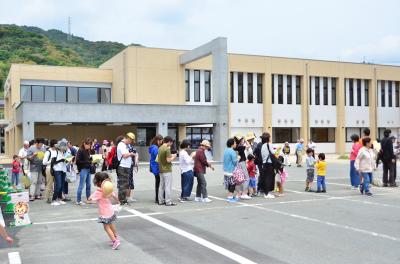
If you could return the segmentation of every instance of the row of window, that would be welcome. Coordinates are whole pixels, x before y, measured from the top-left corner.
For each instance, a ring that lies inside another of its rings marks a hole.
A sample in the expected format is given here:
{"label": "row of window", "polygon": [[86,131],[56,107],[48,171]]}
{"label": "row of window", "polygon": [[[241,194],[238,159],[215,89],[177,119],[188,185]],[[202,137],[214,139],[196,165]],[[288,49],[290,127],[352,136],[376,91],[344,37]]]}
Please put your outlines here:
{"label": "row of window", "polygon": [[77,87],[55,86],[27,85],[20,85],[21,101],[36,102],[57,102],[66,103],[64,102],[73,103],[102,103],[107,104],[111,103],[111,89],[107,88],[87,87]]}
{"label": "row of window", "polygon": [[[193,70],[185,69],[185,86],[186,102],[211,102],[211,71],[205,70],[206,71],[200,70]],[[204,98],[202,98],[202,87],[204,87]]]}
{"label": "row of window", "polygon": [[392,106],[399,107],[400,105],[400,96],[399,85],[399,81],[385,81],[382,80],[378,81],[378,106],[383,107],[394,107]]}
{"label": "row of window", "polygon": [[[300,137],[300,128],[290,128],[274,127],[273,130],[273,142],[276,143],[285,143],[283,142],[295,143]],[[310,137],[313,141],[317,143],[320,142],[335,142],[335,128],[310,128]]]}
{"label": "row of window", "polygon": [[272,104],[301,104],[301,76],[289,75],[280,75],[272,74]]}
{"label": "row of window", "polygon": [[336,105],[336,78],[326,77],[316,77],[312,76],[311,78],[310,76],[310,90],[309,94],[310,98],[310,105]]}
{"label": "row of window", "polygon": [[354,79],[350,78],[351,79],[345,79],[345,105],[348,106],[369,106],[369,80],[358,79]]}
{"label": "row of window", "polygon": [[[231,103],[247,103],[262,103],[263,75],[258,73],[230,72],[230,99]],[[245,95],[248,98],[245,101]]]}

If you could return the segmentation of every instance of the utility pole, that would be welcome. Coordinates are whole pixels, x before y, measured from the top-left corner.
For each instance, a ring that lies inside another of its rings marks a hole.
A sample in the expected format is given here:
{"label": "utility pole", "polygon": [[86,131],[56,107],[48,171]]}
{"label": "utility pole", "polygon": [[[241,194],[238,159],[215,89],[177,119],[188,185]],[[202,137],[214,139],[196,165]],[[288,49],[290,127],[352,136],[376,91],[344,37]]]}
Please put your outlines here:
{"label": "utility pole", "polygon": [[68,31],[67,40],[71,40],[72,39],[71,30],[71,18],[69,15],[68,20]]}

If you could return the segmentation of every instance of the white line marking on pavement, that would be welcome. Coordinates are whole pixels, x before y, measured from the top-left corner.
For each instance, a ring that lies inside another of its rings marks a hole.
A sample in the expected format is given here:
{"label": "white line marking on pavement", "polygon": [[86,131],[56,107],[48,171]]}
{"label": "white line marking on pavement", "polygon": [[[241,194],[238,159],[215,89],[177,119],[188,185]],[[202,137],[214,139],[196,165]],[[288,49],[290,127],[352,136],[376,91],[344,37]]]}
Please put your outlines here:
{"label": "white line marking on pavement", "polygon": [[153,223],[175,233],[186,238],[195,242],[202,246],[206,247],[232,260],[239,263],[248,264],[256,264],[251,260],[237,254],[224,248],[202,238],[183,230],[161,221],[148,215],[142,213],[134,209],[125,208],[123,209],[143,219]]}
{"label": "white line marking on pavement", "polygon": [[22,264],[22,263],[19,252],[9,252],[8,254],[9,264]]}
{"label": "white line marking on pavement", "polygon": [[[378,237],[398,242],[400,242],[400,238],[395,237],[384,234],[382,234],[375,232],[361,229],[354,227],[349,226],[321,220],[314,218],[309,217],[285,212],[273,209],[258,206],[249,204],[249,206],[255,208],[271,212],[278,214],[292,217],[308,221],[313,222],[344,229],[376,237]],[[225,199],[218,197],[209,195],[209,198],[210,197],[217,200],[225,200]],[[244,204],[241,202],[236,202],[239,204]]]}

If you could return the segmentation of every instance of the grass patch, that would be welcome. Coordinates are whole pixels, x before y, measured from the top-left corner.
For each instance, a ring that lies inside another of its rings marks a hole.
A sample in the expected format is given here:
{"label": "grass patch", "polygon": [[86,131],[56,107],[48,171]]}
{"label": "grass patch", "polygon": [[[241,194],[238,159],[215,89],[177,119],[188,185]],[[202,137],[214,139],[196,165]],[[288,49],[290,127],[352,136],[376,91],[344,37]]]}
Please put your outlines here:
{"label": "grass patch", "polygon": [[349,156],[347,155],[342,155],[338,157],[338,159],[345,160],[349,160]]}

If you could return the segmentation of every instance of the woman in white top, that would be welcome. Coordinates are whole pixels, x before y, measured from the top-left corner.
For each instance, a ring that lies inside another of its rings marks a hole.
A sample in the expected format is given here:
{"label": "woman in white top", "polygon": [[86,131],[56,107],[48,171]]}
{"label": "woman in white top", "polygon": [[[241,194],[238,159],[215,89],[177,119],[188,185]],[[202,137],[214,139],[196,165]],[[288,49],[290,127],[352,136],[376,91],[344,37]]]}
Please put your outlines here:
{"label": "woman in white top", "polygon": [[46,166],[46,178],[45,197],[49,205],[52,201],[53,192],[54,186],[54,179],[53,175],[51,175],[50,171],[50,167],[52,158],[56,157],[56,151],[55,144],[57,144],[57,140],[55,139],[51,139],[49,143],[50,147],[49,148],[45,153],[43,160],[43,165]]}
{"label": "woman in white top", "polygon": [[368,196],[372,196],[372,194],[369,190],[369,185],[371,181],[372,183],[372,173],[374,169],[375,171],[376,166],[374,150],[371,148],[372,144],[371,143],[371,139],[368,137],[364,137],[362,140],[363,147],[359,149],[354,165],[356,169],[361,175],[363,179],[363,184],[360,185],[360,190],[361,194],[365,194],[364,193]]}
{"label": "woman in white top", "polygon": [[194,174],[193,172],[194,160],[193,158],[195,154],[193,151],[191,155],[187,154],[190,148],[190,142],[187,140],[183,140],[180,146],[179,159],[179,163],[181,171],[181,190],[182,188],[181,196],[180,198],[181,202],[188,201],[190,201],[190,198],[193,186],[193,180]]}
{"label": "woman in white top", "polygon": [[65,154],[67,150],[68,146],[66,140],[61,140],[55,145],[56,151],[56,157],[52,158],[53,167],[54,175],[53,173],[55,185],[53,197],[51,205],[57,206],[61,204],[66,204],[63,200],[62,193],[66,175],[66,167]]}
{"label": "woman in white top", "polygon": [[264,198],[270,199],[276,197],[271,193],[274,191],[275,185],[275,172],[272,165],[272,160],[271,155],[274,155],[275,151],[270,143],[270,133],[266,133],[262,135],[262,140],[263,144],[261,150],[262,159],[263,165],[260,179],[261,183],[260,183],[263,188],[264,194]]}

